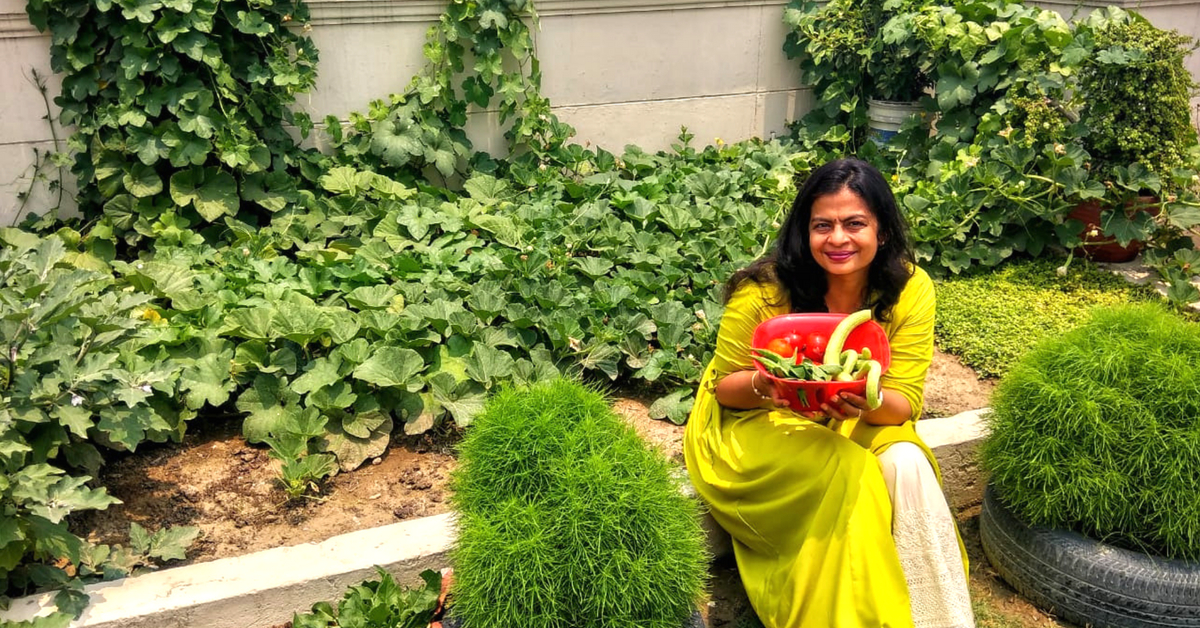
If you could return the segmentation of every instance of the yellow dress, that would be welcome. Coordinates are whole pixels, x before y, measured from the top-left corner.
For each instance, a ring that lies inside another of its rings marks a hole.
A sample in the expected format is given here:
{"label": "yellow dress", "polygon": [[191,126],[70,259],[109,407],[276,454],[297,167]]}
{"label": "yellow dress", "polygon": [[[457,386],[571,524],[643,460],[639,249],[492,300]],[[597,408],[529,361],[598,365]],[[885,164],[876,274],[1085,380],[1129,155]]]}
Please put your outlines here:
{"label": "yellow dress", "polygon": [[[767,628],[830,628],[909,627],[913,625],[906,582],[891,534],[891,504],[876,455],[895,442],[910,441],[922,447],[937,473],[936,459],[915,432],[913,420],[898,426],[873,426],[853,420],[820,425],[789,410],[736,410],[720,407],[715,397],[716,382],[729,373],[751,368],[749,344],[755,327],[766,318],[789,312],[786,294],[776,286],[745,281],[734,294],[721,319],[715,355],[704,373],[685,432],[684,449],[689,477],[718,523],[733,536],[736,561],[749,599]],[[923,404],[925,376],[932,358],[935,299],[933,284],[924,270],[916,269],[884,327],[891,347],[891,363],[880,384],[905,396],[918,417]]]}

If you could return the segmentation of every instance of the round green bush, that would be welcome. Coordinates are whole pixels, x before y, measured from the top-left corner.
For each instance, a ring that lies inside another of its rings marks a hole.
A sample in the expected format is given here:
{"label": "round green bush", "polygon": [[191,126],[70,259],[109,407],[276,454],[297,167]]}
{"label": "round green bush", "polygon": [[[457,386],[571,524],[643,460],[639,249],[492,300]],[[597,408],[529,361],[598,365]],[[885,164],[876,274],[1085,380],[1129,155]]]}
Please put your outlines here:
{"label": "round green bush", "polygon": [[990,433],[981,450],[982,461],[1000,498],[1026,523],[1074,530],[1099,540],[1169,558],[1200,559],[1200,393],[1200,327],[1152,304],[1097,309],[1086,323],[1064,334],[1041,341],[1010,370],[993,393]]}
{"label": "round green bush", "polygon": [[682,477],[658,450],[651,449],[612,410],[603,396],[571,380],[554,380],[524,390],[510,389],[493,396],[468,430],[460,447],[459,466],[451,476],[452,504],[458,515],[459,537],[451,556],[455,577],[451,612],[468,628],[615,628],[619,627],[678,628],[684,625],[703,594],[708,562],[698,503],[681,492]]}

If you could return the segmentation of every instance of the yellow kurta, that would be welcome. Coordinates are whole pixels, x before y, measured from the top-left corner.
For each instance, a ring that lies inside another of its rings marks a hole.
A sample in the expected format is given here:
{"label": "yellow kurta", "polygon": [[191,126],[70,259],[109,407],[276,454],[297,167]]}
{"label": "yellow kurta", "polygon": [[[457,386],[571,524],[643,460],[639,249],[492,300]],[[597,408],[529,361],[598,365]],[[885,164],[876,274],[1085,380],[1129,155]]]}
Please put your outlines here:
{"label": "yellow kurta", "polygon": [[[891,533],[891,504],[876,455],[893,443],[907,440],[922,447],[937,472],[937,463],[909,421],[899,426],[872,426],[855,420],[819,425],[789,410],[736,410],[721,408],[715,397],[716,382],[731,372],[752,368],[749,345],[755,327],[764,320],[789,311],[786,294],[776,286],[745,281],[734,294],[721,319],[716,352],[701,381],[685,433],[684,451],[691,480],[718,523],[733,536],[737,564],[749,599],[767,628],[855,628],[912,626],[908,591]],[[905,396],[918,417],[923,404],[925,377],[932,358],[935,294],[929,276],[918,267],[902,293],[889,322],[883,323],[891,349],[891,363],[880,384]]]}

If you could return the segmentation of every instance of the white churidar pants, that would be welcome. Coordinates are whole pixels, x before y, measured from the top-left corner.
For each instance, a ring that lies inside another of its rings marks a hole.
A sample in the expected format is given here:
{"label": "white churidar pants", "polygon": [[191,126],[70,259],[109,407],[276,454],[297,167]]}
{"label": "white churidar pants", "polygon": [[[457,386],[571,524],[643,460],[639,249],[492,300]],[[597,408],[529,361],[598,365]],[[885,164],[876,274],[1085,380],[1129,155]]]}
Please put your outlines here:
{"label": "white churidar pants", "polygon": [[931,465],[922,450],[913,443],[901,442],[893,445],[878,456],[893,506],[893,535],[910,594],[915,628],[973,628],[975,624],[969,597],[967,580],[950,509]]}

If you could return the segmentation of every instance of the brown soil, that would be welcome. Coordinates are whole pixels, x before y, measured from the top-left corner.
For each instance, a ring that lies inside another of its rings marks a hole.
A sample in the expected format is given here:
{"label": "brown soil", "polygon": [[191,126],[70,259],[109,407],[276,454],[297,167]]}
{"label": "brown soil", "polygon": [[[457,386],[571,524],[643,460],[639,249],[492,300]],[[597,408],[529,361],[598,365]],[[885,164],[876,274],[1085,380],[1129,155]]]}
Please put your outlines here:
{"label": "brown soil", "polygon": [[[280,546],[320,541],[339,534],[447,511],[445,481],[456,463],[451,452],[458,435],[453,431],[396,438],[383,456],[350,473],[340,474],[328,481],[320,497],[290,502],[275,480],[279,464],[268,457],[264,448],[247,445],[240,435],[238,420],[197,425],[181,443],[147,447],[108,463],[97,480],[123,502],[104,511],[87,513],[72,520],[73,530],[95,542],[126,544],[131,520],[153,530],[169,525],[199,526],[202,536],[188,552],[188,562],[202,562]],[[1059,625],[1018,597],[990,569],[979,545],[977,521],[984,483],[969,451],[953,453],[954,463],[943,462],[947,493],[957,514],[971,560],[972,592],[977,601],[980,628],[1029,628]],[[980,379],[954,357],[937,351],[926,386],[926,417],[944,417],[987,405],[994,382]],[[625,397],[616,399],[613,408],[668,457],[682,462],[682,427],[648,418],[649,399]],[[708,615],[712,627],[731,626],[748,606],[731,559],[714,563]]]}

